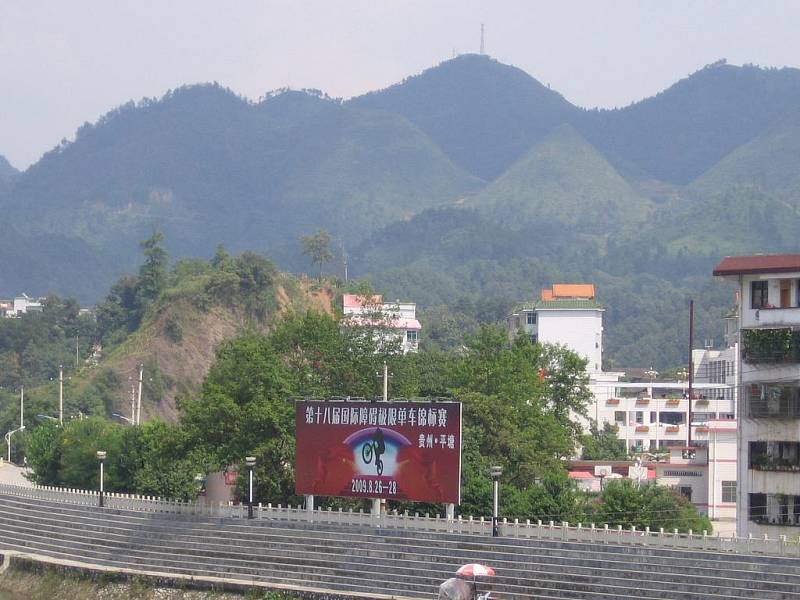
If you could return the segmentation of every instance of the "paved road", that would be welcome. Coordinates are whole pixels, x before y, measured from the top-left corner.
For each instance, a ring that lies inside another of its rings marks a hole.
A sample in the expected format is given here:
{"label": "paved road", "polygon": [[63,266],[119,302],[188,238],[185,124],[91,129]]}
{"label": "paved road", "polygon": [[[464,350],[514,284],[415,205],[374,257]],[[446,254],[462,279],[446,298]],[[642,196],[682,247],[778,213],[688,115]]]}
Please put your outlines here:
{"label": "paved road", "polygon": [[30,487],[34,485],[23,476],[25,469],[16,466],[5,462],[0,467],[0,484],[6,484]]}

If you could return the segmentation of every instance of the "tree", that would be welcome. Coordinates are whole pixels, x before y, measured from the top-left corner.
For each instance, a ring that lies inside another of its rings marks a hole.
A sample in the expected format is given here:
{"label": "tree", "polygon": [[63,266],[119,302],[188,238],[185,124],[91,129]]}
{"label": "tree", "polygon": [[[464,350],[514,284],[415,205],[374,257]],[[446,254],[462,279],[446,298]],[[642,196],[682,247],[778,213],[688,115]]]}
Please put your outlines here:
{"label": "tree", "polygon": [[582,459],[587,460],[625,460],[627,457],[627,453],[624,440],[619,439],[615,427],[608,422],[604,423],[602,431],[598,430],[597,423],[592,422],[589,433],[581,436],[581,441],[583,448],[582,455]]}
{"label": "tree", "polygon": [[160,231],[155,231],[149,238],[140,242],[146,262],[140,267],[137,289],[137,298],[140,309],[140,316],[143,316],[148,306],[157,300],[160,294],[166,286],[167,278],[168,255],[162,244],[164,238]]}
{"label": "tree", "polygon": [[693,531],[699,533],[704,530],[710,533],[713,529],[707,517],[699,514],[694,506],[675,489],[653,483],[638,486],[630,480],[615,480],[606,482],[598,503],[595,507],[596,522],[622,526],[628,528],[635,526],[640,529],[647,527],[656,532],[662,527],[669,532],[676,528],[682,532]]}
{"label": "tree", "polygon": [[334,258],[330,247],[331,239],[327,231],[321,229],[315,234],[307,236],[302,236],[300,240],[303,254],[309,256],[313,264],[319,265],[319,278],[322,279],[323,266]]}

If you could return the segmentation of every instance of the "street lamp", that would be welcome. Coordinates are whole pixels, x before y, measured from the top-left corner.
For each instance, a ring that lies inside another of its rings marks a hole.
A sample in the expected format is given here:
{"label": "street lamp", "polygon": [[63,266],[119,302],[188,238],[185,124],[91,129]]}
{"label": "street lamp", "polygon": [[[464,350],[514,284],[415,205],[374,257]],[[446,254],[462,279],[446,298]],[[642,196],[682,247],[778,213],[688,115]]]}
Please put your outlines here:
{"label": "street lamp", "polygon": [[108,452],[99,450],[95,453],[100,463],[100,483],[99,506],[101,509],[104,505],[104,462]]}
{"label": "street lamp", "polygon": [[253,469],[256,463],[256,458],[252,456],[247,456],[245,459],[245,463],[249,470],[249,491],[248,514],[248,519],[253,519]]}
{"label": "street lamp", "polygon": [[112,413],[112,416],[119,419],[124,421],[131,425],[135,424],[133,420],[133,419],[127,417],[119,413]]}
{"label": "street lamp", "polygon": [[502,466],[492,466],[490,469],[490,475],[493,481],[493,505],[492,528],[492,537],[499,537],[498,523],[499,503],[499,480],[502,474]]}

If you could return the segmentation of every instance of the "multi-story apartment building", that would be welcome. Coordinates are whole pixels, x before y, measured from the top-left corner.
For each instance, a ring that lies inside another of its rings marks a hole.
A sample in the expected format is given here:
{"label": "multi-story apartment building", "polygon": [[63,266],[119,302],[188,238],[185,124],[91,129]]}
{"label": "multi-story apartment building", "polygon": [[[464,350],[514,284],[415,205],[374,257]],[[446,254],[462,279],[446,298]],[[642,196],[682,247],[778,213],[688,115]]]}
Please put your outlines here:
{"label": "multi-story apartment building", "polygon": [[399,342],[403,353],[417,352],[419,347],[419,334],[422,326],[416,317],[416,304],[411,302],[384,302],[381,295],[376,295],[371,298],[353,294],[343,294],[343,313],[350,323],[357,326],[368,326],[374,329],[376,334],[390,340]]}
{"label": "multi-story apartment building", "polygon": [[[602,371],[603,307],[596,301],[594,285],[589,284],[554,284],[551,289],[542,290],[540,300],[521,305],[507,318],[509,336],[528,335],[535,342],[562,344],[587,359],[587,371],[593,398],[587,414],[601,429],[606,422],[612,425],[630,453],[644,459],[648,478],[679,489],[704,513],[714,520],[733,520],[735,516],[736,470],[735,402],[728,379],[721,380],[716,376],[719,360],[714,359],[713,377],[698,384],[692,393],[691,416],[687,382],[670,382],[656,381],[641,383],[619,382],[624,373]],[[592,471],[580,466],[578,460],[572,476],[582,477],[584,486],[599,487],[600,481]],[[617,466],[617,475],[624,474],[633,463],[622,461]],[[591,422],[575,414],[575,419],[588,429]]]}
{"label": "multi-story apartment building", "polygon": [[716,521],[734,521],[736,508],[736,427],[734,402],[729,393],[730,385],[723,383],[698,383],[693,388],[690,406],[687,381],[672,382],[654,381],[645,383],[612,382],[605,384],[595,383],[593,387],[595,419],[601,428],[607,423],[612,424],[631,455],[643,456],[657,484],[678,488],[703,513]]}
{"label": "multi-story apartment building", "polygon": [[713,274],[735,282],[739,289],[739,387],[741,402],[738,433],[738,495],[737,530],[740,535],[798,536],[800,524],[800,254],[785,255],[761,255],[724,258],[714,270]]}

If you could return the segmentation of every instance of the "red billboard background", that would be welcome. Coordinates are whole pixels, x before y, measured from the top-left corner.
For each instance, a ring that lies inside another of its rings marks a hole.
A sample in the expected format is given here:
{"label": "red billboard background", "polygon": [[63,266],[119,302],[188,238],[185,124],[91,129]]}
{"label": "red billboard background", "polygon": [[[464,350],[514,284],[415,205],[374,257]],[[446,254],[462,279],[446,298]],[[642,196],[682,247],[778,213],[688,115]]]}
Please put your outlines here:
{"label": "red billboard background", "polygon": [[305,494],[419,501],[438,503],[460,503],[461,436],[461,404],[457,402],[437,402],[297,401],[296,406],[296,494]]}

